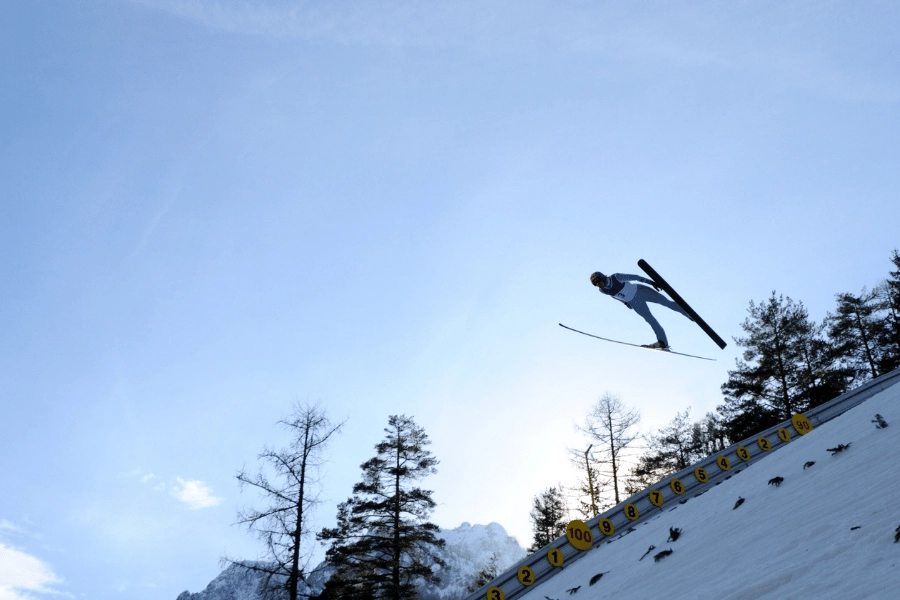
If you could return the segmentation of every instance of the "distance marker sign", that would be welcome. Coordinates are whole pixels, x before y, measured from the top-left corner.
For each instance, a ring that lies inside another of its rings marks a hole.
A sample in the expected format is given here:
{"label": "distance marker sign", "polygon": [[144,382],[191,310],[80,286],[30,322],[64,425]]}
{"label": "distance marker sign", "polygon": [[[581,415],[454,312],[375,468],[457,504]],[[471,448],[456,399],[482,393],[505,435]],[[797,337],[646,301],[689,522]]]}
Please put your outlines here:
{"label": "distance marker sign", "polygon": [[598,527],[602,533],[606,536],[612,535],[615,531],[615,527],[611,520],[607,518],[602,518],[598,523]]}
{"label": "distance marker sign", "polygon": [[517,575],[519,580],[524,586],[528,586],[532,585],[535,581],[535,575],[532,569],[527,566],[523,566],[518,569]]}
{"label": "distance marker sign", "polygon": [[570,522],[567,526],[566,533],[569,543],[578,550],[589,550],[593,543],[593,536],[591,531],[587,524],[577,519]]}
{"label": "distance marker sign", "polygon": [[487,600],[505,600],[505,595],[503,591],[498,587],[492,587],[487,590],[486,595]]}
{"label": "distance marker sign", "polygon": [[547,558],[551,565],[555,567],[561,567],[564,561],[564,557],[562,553],[559,549],[555,548],[551,548],[548,552]]}
{"label": "distance marker sign", "polygon": [[799,413],[792,416],[791,420],[794,427],[797,432],[801,435],[805,435],[811,431],[812,431],[813,427],[810,421],[805,415]]}

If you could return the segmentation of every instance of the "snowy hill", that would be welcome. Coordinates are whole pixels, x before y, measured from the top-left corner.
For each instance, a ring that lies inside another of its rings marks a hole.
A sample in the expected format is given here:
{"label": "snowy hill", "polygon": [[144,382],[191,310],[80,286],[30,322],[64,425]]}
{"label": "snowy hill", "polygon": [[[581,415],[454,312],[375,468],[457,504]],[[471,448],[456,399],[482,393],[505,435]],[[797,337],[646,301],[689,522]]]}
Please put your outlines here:
{"label": "snowy hill", "polygon": [[[699,598],[900,598],[900,543],[893,543],[900,523],[900,466],[897,449],[900,444],[900,385],[893,385],[750,467],[730,479],[636,527],[625,536],[596,544],[579,560],[563,566],[558,573],[525,589],[517,598],[532,600],[592,599]],[[889,425],[879,430],[872,421],[879,412]],[[670,527],[683,530],[676,541],[667,541]],[[653,557],[665,549],[673,552],[655,561]],[[850,445],[849,449],[831,454],[839,444]],[[778,476],[784,480],[777,486],[769,481]],[[744,503],[734,508],[739,497]]]}
{"label": "snowy hill", "polygon": [[[467,596],[467,587],[493,558],[499,571],[505,570],[525,557],[525,551],[514,538],[508,535],[503,527],[495,522],[485,525],[474,525],[465,523],[454,529],[441,531],[439,536],[447,542],[442,555],[448,566],[437,573],[442,577],[439,585],[427,584],[420,589],[421,600],[456,600]],[[258,591],[260,580],[257,574],[230,565],[201,592],[192,594],[186,591],[179,595],[177,600],[260,600]],[[314,575],[311,579],[312,592],[319,592],[326,577]]]}

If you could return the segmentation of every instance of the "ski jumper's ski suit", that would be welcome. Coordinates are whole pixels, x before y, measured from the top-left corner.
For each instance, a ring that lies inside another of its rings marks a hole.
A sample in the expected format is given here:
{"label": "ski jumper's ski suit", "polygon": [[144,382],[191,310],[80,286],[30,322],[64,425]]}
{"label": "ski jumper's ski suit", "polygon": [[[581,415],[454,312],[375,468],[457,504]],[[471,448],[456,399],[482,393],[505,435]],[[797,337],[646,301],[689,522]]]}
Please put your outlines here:
{"label": "ski jumper's ski suit", "polygon": [[641,316],[651,326],[659,341],[668,346],[667,338],[663,328],[651,313],[647,305],[648,302],[656,303],[677,312],[690,319],[689,315],[678,305],[653,289],[633,283],[635,281],[652,285],[656,285],[653,281],[637,275],[615,273],[607,278],[607,285],[599,288],[601,292],[622,302]]}

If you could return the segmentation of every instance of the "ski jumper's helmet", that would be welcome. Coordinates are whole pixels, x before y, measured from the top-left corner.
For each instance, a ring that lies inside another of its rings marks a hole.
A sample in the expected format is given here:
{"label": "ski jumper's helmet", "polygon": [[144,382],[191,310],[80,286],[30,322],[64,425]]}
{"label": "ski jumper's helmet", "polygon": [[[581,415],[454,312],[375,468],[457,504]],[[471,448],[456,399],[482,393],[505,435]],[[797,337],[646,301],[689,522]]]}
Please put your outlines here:
{"label": "ski jumper's helmet", "polygon": [[601,272],[595,272],[591,274],[590,279],[592,284],[597,287],[604,287],[607,283],[608,279],[606,275]]}

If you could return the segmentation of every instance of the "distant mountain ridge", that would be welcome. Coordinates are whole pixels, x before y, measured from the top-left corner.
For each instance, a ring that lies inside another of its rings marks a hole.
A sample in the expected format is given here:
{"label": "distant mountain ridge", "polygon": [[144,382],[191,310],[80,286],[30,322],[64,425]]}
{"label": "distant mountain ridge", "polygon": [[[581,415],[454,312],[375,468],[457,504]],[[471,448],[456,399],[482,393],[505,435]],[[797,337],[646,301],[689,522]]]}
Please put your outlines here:
{"label": "distant mountain ridge", "polygon": [[[472,525],[466,522],[456,528],[440,531],[439,536],[447,543],[440,554],[447,566],[436,571],[442,581],[438,584],[423,584],[419,590],[421,600],[456,600],[466,597],[468,587],[493,558],[499,573],[526,557],[525,549],[496,522],[485,525]],[[259,587],[262,575],[231,565],[221,573],[202,592],[192,593],[186,591],[180,594],[176,600],[260,600]],[[321,564],[310,578],[306,592],[318,593],[331,573]]]}

